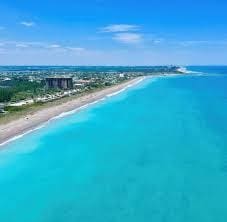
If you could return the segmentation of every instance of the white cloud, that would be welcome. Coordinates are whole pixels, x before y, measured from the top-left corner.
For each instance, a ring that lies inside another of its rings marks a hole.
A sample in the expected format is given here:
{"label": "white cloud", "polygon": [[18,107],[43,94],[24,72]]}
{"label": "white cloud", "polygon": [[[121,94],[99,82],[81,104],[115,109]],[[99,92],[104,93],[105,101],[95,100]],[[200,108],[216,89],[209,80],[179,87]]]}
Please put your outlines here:
{"label": "white cloud", "polygon": [[20,24],[27,27],[31,27],[35,26],[35,23],[31,21],[22,21]]}
{"label": "white cloud", "polygon": [[143,39],[141,34],[135,33],[116,33],[113,37],[113,39],[119,42],[127,44],[137,44],[141,42],[142,42]]}
{"label": "white cloud", "polygon": [[50,44],[52,45],[48,45],[47,48],[51,49],[55,50],[53,49],[60,50],[74,52],[81,53],[85,51],[85,48],[79,47],[67,46],[56,44]]}
{"label": "white cloud", "polygon": [[152,42],[153,40],[153,44],[159,44],[163,42],[165,40],[163,39],[159,38],[161,39],[153,39]]}
{"label": "white cloud", "polygon": [[192,40],[188,41],[182,41],[178,43],[182,46],[188,46],[199,45],[203,44],[201,45],[208,44],[209,44],[209,41],[199,40]]}
{"label": "white cloud", "polygon": [[100,29],[102,30],[100,31],[105,32],[113,33],[118,32],[122,32],[137,31],[139,28],[140,27],[136,25],[122,24],[112,24],[114,25],[109,25]]}
{"label": "white cloud", "polygon": [[111,24],[113,25],[109,25],[100,29],[101,31],[102,32],[107,33],[111,33],[112,35],[112,39],[119,42],[126,44],[137,44],[143,41],[143,35],[137,32],[141,29],[140,28],[138,25],[128,24]]}
{"label": "white cloud", "polygon": [[197,46],[195,47],[204,46],[223,46],[227,45],[227,40],[187,40],[183,41],[176,41],[170,42],[170,43],[184,47],[192,47]]}
{"label": "white cloud", "polygon": [[52,44],[47,47],[50,48],[56,49],[61,48],[61,45],[56,44]]}
{"label": "white cloud", "polygon": [[77,47],[66,47],[66,49],[73,51],[80,52],[85,51],[85,48]]}
{"label": "white cloud", "polygon": [[18,43],[17,45],[16,43],[16,48],[28,48],[29,46],[29,45],[22,43]]}
{"label": "white cloud", "polygon": [[26,41],[28,42],[18,41],[0,41],[0,47],[8,52],[12,51],[16,49],[17,49],[17,51],[24,50],[36,52],[41,51],[47,51],[62,52],[75,53],[80,54],[87,51],[85,48],[73,46],[62,45],[54,43],[40,42],[32,42]]}
{"label": "white cloud", "polygon": [[47,44],[46,43],[38,42],[31,42],[15,41],[0,41],[0,46],[4,45],[6,49],[7,48],[26,48],[24,47],[29,48],[27,47],[39,48],[46,47]]}

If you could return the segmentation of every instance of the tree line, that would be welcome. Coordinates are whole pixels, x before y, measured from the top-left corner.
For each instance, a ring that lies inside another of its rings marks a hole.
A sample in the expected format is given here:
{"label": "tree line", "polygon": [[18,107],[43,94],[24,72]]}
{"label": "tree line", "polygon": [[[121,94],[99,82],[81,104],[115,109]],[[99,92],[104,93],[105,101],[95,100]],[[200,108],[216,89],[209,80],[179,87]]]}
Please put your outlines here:
{"label": "tree line", "polygon": [[17,80],[13,80],[2,82],[0,86],[0,103],[4,102],[8,102],[14,100],[26,99],[27,97],[31,97],[38,94],[44,87],[43,83],[33,82],[31,82],[27,80],[21,80],[15,79]]}

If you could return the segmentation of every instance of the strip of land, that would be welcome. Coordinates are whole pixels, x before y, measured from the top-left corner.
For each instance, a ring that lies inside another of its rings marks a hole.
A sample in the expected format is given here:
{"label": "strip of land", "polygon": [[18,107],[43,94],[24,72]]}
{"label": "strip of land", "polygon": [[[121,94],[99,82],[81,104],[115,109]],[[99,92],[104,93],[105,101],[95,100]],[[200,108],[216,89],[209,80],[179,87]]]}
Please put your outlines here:
{"label": "strip of land", "polygon": [[139,77],[128,81],[99,91],[93,92],[83,96],[73,99],[69,101],[65,101],[61,103],[46,107],[42,107],[32,113],[27,114],[20,117],[16,119],[12,119],[4,123],[0,123],[0,144],[4,144],[7,141],[15,137],[25,133],[34,129],[46,122],[59,115],[63,113],[71,111],[79,108],[85,105],[96,101],[105,97],[110,94],[115,93],[133,84],[140,82],[144,77]]}

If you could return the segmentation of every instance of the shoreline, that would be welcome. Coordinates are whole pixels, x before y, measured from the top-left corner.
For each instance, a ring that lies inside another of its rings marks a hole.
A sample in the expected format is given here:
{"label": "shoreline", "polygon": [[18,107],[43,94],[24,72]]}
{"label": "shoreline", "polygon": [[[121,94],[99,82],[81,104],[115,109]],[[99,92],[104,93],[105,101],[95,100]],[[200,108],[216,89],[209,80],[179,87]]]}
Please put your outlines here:
{"label": "shoreline", "polygon": [[0,149],[5,145],[43,127],[51,121],[74,113],[79,112],[78,111],[107,98],[111,97],[120,93],[128,88],[138,84],[142,81],[148,77],[139,77],[134,79],[133,79],[126,82],[103,89],[99,91],[93,92],[88,94],[63,103],[55,106],[46,108],[39,110],[32,114],[21,117],[6,124],[0,125]]}

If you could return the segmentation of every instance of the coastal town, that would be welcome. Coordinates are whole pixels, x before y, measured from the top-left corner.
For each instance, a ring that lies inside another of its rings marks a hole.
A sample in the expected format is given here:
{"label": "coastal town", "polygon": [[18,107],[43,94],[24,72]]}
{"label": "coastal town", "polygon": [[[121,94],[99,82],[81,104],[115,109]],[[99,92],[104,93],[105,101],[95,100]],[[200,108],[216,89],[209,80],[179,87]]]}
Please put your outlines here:
{"label": "coastal town", "polygon": [[101,0],[0,0],[0,189],[0,222],[227,222],[227,0]]}
{"label": "coastal town", "polygon": [[178,73],[183,73],[184,71],[181,67],[173,66],[167,66],[165,67],[90,67],[82,67],[78,68],[66,67],[48,67],[40,69],[37,67],[19,67],[16,69],[10,69],[10,67],[3,67],[2,71],[0,71],[0,118],[13,113],[17,113],[23,110],[28,109],[33,106],[40,106],[43,104],[67,97],[78,96],[99,90],[125,82],[137,77],[144,76],[165,74]]}

